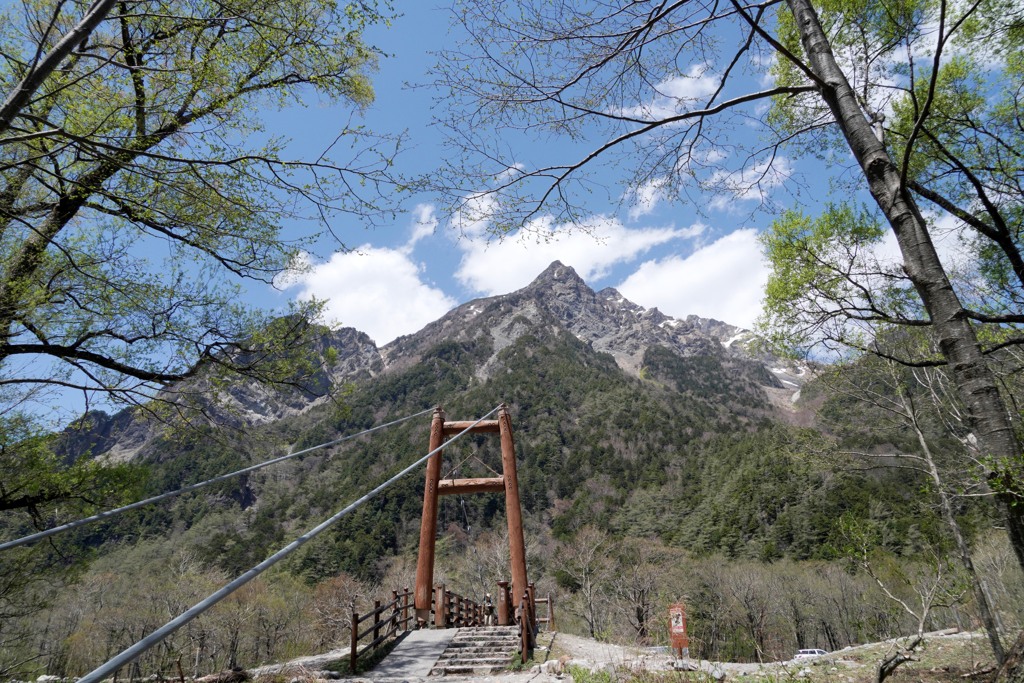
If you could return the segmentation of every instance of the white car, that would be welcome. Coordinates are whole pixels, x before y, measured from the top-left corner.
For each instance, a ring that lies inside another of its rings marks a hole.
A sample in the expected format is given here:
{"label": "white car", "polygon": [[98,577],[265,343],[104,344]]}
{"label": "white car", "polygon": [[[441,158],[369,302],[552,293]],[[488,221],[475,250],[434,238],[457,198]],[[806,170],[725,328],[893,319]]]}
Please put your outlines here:
{"label": "white car", "polygon": [[828,654],[828,652],[822,649],[800,649],[794,657],[794,660],[798,660],[809,659]]}

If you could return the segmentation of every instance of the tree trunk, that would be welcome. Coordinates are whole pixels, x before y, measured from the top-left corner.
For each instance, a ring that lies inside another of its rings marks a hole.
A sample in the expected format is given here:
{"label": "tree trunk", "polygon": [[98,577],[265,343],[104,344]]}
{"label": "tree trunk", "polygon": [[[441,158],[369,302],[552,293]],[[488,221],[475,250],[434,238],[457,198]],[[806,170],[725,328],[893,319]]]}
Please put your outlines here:
{"label": "tree trunk", "polygon": [[998,666],[1005,662],[1005,654],[1001,643],[994,611],[982,578],[975,569],[967,542],[956,519],[951,501],[944,482],[936,464],[930,447],[918,421],[917,413],[901,388],[898,395],[911,422],[920,448],[928,468],[929,475],[934,485],[940,501],[941,515],[949,528],[957,547],[961,561],[968,575],[982,621]]}
{"label": "tree trunk", "polygon": [[930,317],[936,341],[951,370],[953,381],[968,410],[970,426],[977,439],[982,454],[994,462],[989,479],[1004,510],[1008,535],[1020,566],[1024,569],[1024,478],[1021,474],[1021,453],[994,376],[987,364],[974,331],[938,257],[919,209],[911,196],[902,185],[899,171],[878,139],[858,103],[854,91],[836,60],[810,0],[786,0],[794,16],[811,69],[820,80],[819,91],[864,172],[872,195],[894,232],[902,253],[905,272],[915,287]]}

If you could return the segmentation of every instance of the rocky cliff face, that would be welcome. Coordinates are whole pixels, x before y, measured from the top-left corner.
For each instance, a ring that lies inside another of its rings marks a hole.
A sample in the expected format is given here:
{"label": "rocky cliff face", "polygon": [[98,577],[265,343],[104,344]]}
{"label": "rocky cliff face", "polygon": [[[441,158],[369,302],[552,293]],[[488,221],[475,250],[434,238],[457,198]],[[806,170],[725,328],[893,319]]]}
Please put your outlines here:
{"label": "rocky cliff face", "polygon": [[[641,377],[645,354],[654,347],[666,349],[681,357],[713,357],[724,372],[744,375],[759,386],[776,406],[786,408],[798,395],[800,386],[811,376],[809,369],[751,351],[752,332],[722,322],[693,316],[678,320],[629,301],[611,287],[595,293],[572,268],[555,261],[528,286],[513,293],[471,301],[456,308],[414,334],[401,337],[378,350],[368,336],[350,327],[324,333],[310,351],[320,361],[320,370],[307,380],[302,389],[277,390],[254,383],[240,383],[220,392],[207,408],[210,420],[239,427],[265,424],[300,414],[320,404],[346,383],[367,383],[382,375],[393,375],[415,367],[429,351],[444,342],[483,341],[490,350],[490,356],[471,370],[481,380],[489,379],[500,367],[500,353],[526,334],[568,332],[597,352],[608,353],[626,374]],[[124,413],[114,416],[92,416],[92,452],[117,460],[129,459],[143,452],[162,428],[154,419],[132,419]],[[168,391],[193,395],[213,392],[199,380]],[[79,445],[89,440],[77,434],[75,441]]]}
{"label": "rocky cliff face", "polygon": [[[373,342],[366,334],[352,328],[342,328],[334,331],[325,330],[308,351],[318,362],[319,368],[295,387],[268,387],[253,381],[241,382],[216,390],[201,376],[167,389],[160,396],[166,402],[187,401],[201,411],[188,417],[234,428],[242,428],[270,423],[303,413],[329,400],[332,395],[349,383],[369,381],[384,369],[380,353]],[[86,452],[118,462],[127,461],[146,451],[147,447],[166,429],[161,408],[151,413],[145,410],[128,409],[111,416],[99,411],[91,413],[67,430],[63,450],[68,458]]]}

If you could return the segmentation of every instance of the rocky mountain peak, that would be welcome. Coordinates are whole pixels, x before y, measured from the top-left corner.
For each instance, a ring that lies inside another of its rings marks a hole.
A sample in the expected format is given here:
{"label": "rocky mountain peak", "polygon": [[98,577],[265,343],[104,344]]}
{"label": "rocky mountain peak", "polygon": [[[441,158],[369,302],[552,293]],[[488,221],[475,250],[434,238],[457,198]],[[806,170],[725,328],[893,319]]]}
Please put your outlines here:
{"label": "rocky mountain peak", "polygon": [[417,333],[396,340],[381,350],[388,370],[410,367],[430,348],[443,341],[489,338],[493,349],[492,358],[477,370],[482,378],[488,377],[498,353],[531,329],[561,329],[589,344],[594,350],[612,355],[623,370],[638,377],[645,353],[652,345],[665,347],[682,356],[707,355],[753,358],[747,352],[745,343],[754,337],[750,332],[726,323],[693,315],[680,319],[672,318],[656,308],[647,309],[629,300],[612,287],[596,292],[591,289],[572,267],[555,260],[527,286],[512,293],[472,301],[458,307]]}
{"label": "rocky mountain peak", "polygon": [[531,282],[523,291],[543,291],[560,290],[566,292],[577,291],[581,288],[589,289],[585,282],[572,267],[564,264],[557,260],[552,263]]}

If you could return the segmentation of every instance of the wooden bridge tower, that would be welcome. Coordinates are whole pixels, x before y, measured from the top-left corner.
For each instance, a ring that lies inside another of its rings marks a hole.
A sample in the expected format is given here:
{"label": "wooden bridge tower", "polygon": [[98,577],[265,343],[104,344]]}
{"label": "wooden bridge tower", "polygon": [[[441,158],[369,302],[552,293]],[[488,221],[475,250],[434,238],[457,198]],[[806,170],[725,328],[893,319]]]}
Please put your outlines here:
{"label": "wooden bridge tower", "polygon": [[[513,604],[517,604],[527,590],[528,585],[526,568],[525,547],[516,466],[515,450],[510,415],[506,405],[502,404],[496,420],[484,420],[472,428],[471,432],[498,433],[501,439],[502,476],[490,478],[440,480],[443,451],[439,451],[428,458],[414,599],[417,621],[422,624],[428,621],[431,604],[439,496],[485,492],[504,492],[510,547]],[[446,435],[460,432],[471,426],[474,421],[445,422],[445,412],[439,407],[433,413],[430,435],[429,450],[439,449]]]}

